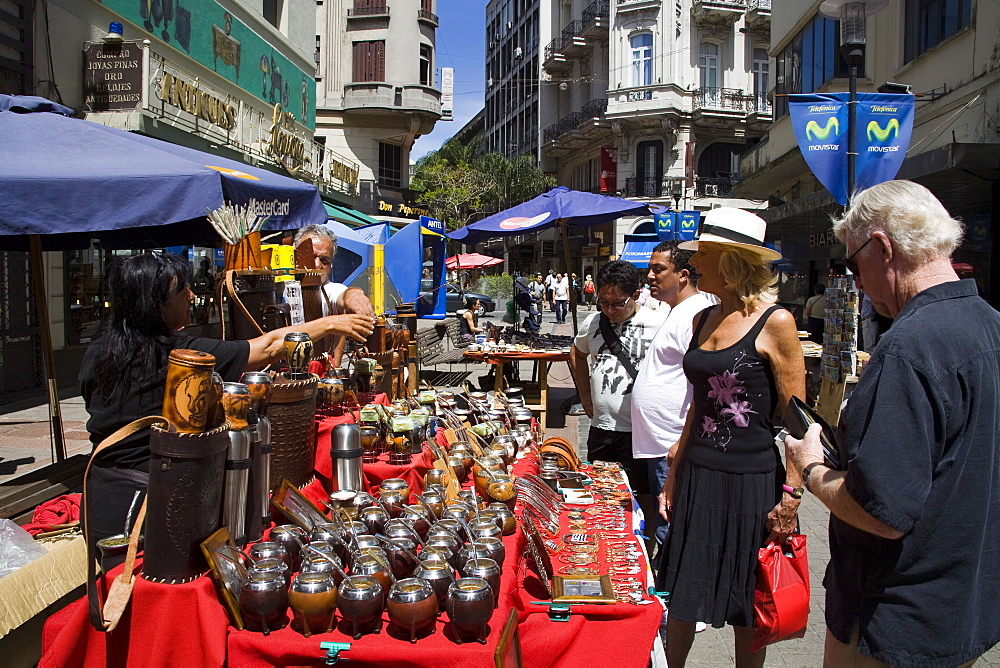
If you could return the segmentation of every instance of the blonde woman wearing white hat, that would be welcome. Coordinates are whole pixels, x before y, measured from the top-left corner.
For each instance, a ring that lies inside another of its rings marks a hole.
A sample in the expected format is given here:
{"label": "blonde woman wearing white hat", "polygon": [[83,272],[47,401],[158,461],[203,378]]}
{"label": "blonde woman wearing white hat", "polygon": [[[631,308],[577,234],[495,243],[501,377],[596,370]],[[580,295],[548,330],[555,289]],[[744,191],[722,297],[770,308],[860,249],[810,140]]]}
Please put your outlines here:
{"label": "blonde woman wearing white hat", "polygon": [[751,654],[755,576],[758,549],[772,539],[783,541],[797,528],[797,510],[802,489],[799,471],[785,472],[773,439],[771,418],[776,408],[784,409],[792,395],[804,397],[804,364],[793,315],[776,305],[776,277],[768,264],[782,256],[763,245],[766,223],[754,214],[735,208],[718,208],[707,213],[697,241],[682,243],[679,248],[696,251],[689,263],[698,272],[698,289],[718,296],[720,303],[697,314],[692,323],[694,334],[682,364],[693,389],[693,399],[682,436],[672,449],[670,471],[659,497],[660,512],[672,527],[660,555],[656,589],[671,592],[667,630],[667,656],[670,667],[683,666],[693,641],[696,622],[734,626],[736,666],[763,666],[765,649]]}

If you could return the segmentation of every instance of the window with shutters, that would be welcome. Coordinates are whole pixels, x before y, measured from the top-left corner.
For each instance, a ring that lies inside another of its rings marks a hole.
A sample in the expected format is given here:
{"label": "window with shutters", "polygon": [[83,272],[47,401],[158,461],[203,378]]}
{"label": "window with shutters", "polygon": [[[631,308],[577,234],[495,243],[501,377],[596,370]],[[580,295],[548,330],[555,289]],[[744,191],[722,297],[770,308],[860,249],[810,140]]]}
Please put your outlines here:
{"label": "window with shutters", "polygon": [[382,39],[377,41],[362,41],[353,43],[353,82],[380,82],[385,80],[385,43]]}
{"label": "window with shutters", "polygon": [[402,147],[398,145],[381,142],[379,144],[379,157],[378,180],[380,185],[396,188],[402,187]]}

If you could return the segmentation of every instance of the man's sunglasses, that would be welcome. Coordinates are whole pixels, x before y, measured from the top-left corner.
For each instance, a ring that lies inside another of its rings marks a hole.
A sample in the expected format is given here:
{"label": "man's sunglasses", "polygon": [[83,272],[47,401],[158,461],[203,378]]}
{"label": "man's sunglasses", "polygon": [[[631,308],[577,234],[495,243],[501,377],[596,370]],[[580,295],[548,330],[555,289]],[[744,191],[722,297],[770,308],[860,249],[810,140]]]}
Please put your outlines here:
{"label": "man's sunglasses", "polygon": [[869,237],[869,239],[853,253],[844,260],[846,268],[853,274],[860,275],[859,268],[855,259],[854,259],[873,239],[873,237]]}

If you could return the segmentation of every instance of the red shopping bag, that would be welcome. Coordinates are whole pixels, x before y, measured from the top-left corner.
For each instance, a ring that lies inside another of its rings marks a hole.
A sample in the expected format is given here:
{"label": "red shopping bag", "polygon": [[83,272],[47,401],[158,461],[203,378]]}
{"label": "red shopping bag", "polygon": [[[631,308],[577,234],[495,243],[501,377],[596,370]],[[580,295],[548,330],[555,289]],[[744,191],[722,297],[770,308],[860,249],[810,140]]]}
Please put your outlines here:
{"label": "red shopping bag", "polygon": [[754,602],[755,622],[755,632],[751,647],[752,653],[772,643],[792,638],[803,638],[808,621],[810,590],[805,534],[794,534],[785,546],[772,542],[759,550]]}

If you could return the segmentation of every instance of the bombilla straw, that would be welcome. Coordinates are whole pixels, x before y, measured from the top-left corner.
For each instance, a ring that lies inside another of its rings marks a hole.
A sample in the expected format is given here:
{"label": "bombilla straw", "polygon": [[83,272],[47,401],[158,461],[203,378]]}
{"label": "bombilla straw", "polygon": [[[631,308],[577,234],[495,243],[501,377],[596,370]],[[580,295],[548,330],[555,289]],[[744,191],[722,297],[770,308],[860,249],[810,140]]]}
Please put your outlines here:
{"label": "bombilla straw", "polygon": [[355,588],[355,585],[351,583],[346,573],[337,561],[337,560],[309,544],[306,548],[319,555],[333,565],[335,570],[350,587]]}

